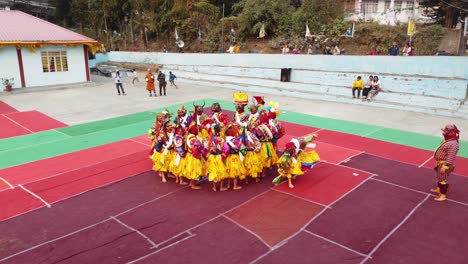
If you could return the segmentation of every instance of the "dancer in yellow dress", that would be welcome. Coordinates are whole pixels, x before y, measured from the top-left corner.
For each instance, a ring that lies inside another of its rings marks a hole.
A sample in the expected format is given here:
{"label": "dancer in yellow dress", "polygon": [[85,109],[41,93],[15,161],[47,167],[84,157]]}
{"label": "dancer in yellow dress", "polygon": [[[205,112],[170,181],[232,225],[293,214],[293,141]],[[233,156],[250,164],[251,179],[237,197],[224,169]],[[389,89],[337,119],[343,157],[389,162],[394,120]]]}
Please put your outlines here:
{"label": "dancer in yellow dress", "polygon": [[238,136],[238,128],[233,124],[229,124],[225,132],[226,136],[226,143],[224,144],[223,151],[226,156],[226,168],[227,174],[229,178],[228,184],[228,188],[230,188],[230,180],[232,179],[234,184],[233,186],[233,190],[239,190],[243,188],[238,184],[238,180],[242,180],[245,179],[247,172],[243,164],[242,160],[244,157],[241,151],[243,145],[240,138]]}
{"label": "dancer in yellow dress", "polygon": [[290,188],[294,188],[292,181],[295,177],[299,175],[303,175],[305,170],[312,168],[320,160],[319,156],[315,150],[306,150],[307,147],[311,148],[315,148],[315,143],[312,141],[317,138],[317,134],[312,134],[302,137],[293,139],[286,144],[283,154],[277,162],[279,176],[274,179],[273,182],[276,186],[283,178],[288,178],[288,184]]}
{"label": "dancer in yellow dress", "polygon": [[187,185],[188,183],[184,181],[184,177],[185,159],[187,152],[184,135],[184,131],[183,126],[177,125],[175,129],[173,140],[174,152],[174,158],[170,164],[170,171],[176,178],[176,183],[179,183],[181,185]]}
{"label": "dancer in yellow dress", "polygon": [[214,124],[211,131],[209,140],[207,145],[209,153],[208,158],[206,164],[206,171],[209,176],[208,180],[213,183],[213,191],[217,191],[217,183],[220,182],[220,191],[225,191],[228,189],[224,187],[224,181],[227,177],[227,173],[226,168],[224,163],[224,159],[222,151],[225,141],[221,136],[221,128],[216,124]]}
{"label": "dancer in yellow dress", "polygon": [[186,178],[190,181],[190,187],[193,189],[200,189],[201,187],[195,184],[196,180],[197,180],[203,175],[204,157],[207,153],[203,146],[202,139],[198,137],[198,127],[194,120],[188,128],[188,134],[186,140],[187,148],[188,152],[185,159],[184,174]]}

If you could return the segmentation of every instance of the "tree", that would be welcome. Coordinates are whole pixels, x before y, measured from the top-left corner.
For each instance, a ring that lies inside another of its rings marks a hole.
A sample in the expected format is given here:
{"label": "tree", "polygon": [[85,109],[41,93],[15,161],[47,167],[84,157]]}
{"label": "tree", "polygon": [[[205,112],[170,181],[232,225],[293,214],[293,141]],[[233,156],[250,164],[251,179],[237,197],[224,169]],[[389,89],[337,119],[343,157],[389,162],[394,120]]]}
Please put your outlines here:
{"label": "tree", "polygon": [[287,1],[267,0],[243,0],[233,6],[233,14],[237,15],[239,30],[243,36],[248,37],[258,36],[259,29],[264,25],[268,36],[273,36],[281,32],[291,32],[292,28],[292,24],[291,17],[295,8]]}
{"label": "tree", "polygon": [[464,0],[425,0],[421,3],[424,8],[425,6],[424,15],[425,15],[435,20],[436,22],[441,24],[448,28],[453,28],[456,24],[458,19],[461,19],[468,16],[468,1]]}

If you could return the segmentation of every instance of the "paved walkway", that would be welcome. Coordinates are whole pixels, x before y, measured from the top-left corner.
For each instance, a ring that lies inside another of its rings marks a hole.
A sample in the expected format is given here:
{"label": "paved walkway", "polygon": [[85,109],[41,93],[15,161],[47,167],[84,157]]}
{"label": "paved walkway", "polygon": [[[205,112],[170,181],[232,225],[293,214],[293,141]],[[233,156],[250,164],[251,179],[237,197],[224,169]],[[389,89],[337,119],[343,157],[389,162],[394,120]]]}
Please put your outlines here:
{"label": "paved walkway", "polygon": [[[211,98],[223,100],[232,100],[232,90],[222,88],[204,87],[190,84],[178,83],[179,89],[167,85],[167,97],[149,97],[145,87],[145,83],[141,82],[133,86],[129,77],[123,81],[127,96],[117,96],[113,79],[96,76],[92,76],[94,83],[83,85],[72,85],[65,87],[28,88],[24,90],[10,94],[0,92],[0,100],[9,104],[21,111],[37,110],[70,125],[78,124],[150,110],[157,108],[195,100],[202,98]],[[266,101],[274,100],[279,102],[281,110],[299,112],[312,115],[392,128],[429,135],[440,136],[440,127],[448,123],[454,123],[461,129],[461,140],[468,140],[468,120],[431,115],[405,111],[373,107],[371,102],[360,105],[343,104],[324,101],[287,97],[280,97],[263,94],[257,94],[265,96]],[[139,80],[144,80],[143,75]]]}

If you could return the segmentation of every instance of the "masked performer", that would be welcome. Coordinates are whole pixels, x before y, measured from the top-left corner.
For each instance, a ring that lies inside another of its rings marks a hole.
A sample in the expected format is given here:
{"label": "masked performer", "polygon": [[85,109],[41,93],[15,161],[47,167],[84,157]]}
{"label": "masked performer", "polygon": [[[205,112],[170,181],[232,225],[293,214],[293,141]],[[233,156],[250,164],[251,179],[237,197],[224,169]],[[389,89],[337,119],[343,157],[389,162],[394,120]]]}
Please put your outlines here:
{"label": "masked performer", "polygon": [[199,189],[202,188],[194,183],[203,175],[204,157],[206,157],[207,152],[202,143],[202,139],[198,137],[199,134],[198,130],[198,126],[194,120],[190,125],[188,129],[188,134],[186,140],[187,148],[188,152],[185,159],[184,174],[186,178],[190,180],[190,187],[193,189]]}
{"label": "masked performer", "polygon": [[312,143],[314,139],[318,138],[316,134],[312,134],[299,138],[295,138],[286,144],[283,154],[280,158],[277,163],[279,176],[274,179],[273,182],[276,186],[283,178],[288,178],[288,184],[290,188],[294,188],[292,181],[294,177],[299,175],[303,175],[305,170],[312,168],[320,159],[318,155],[315,150],[306,150],[307,147],[311,148],[315,148],[315,143]]}
{"label": "masked performer", "polygon": [[167,109],[161,113],[163,117],[159,116],[159,120],[163,119],[162,120],[162,125],[160,124],[157,129],[157,131],[153,156],[152,158],[153,162],[153,170],[159,173],[159,175],[162,179],[163,182],[167,182],[166,174],[169,172],[170,165],[175,157],[173,150],[173,144],[172,146],[175,124],[169,120],[171,116]]}
{"label": "masked performer", "polygon": [[177,125],[174,132],[173,142],[174,150],[174,154],[175,156],[170,165],[170,171],[176,178],[176,183],[179,183],[181,185],[187,185],[187,182],[184,181],[184,177],[185,159],[187,152],[185,141],[185,132],[182,126]]}
{"label": "masked performer", "polygon": [[217,191],[217,183],[220,182],[220,191],[225,191],[228,189],[224,187],[224,181],[227,177],[226,167],[225,167],[223,154],[222,149],[224,145],[225,141],[221,136],[221,129],[219,125],[215,124],[211,128],[209,142],[208,140],[207,147],[209,152],[206,164],[206,171],[209,176],[208,180],[213,183],[213,191]]}
{"label": "masked performer", "polygon": [[453,172],[455,167],[454,164],[459,148],[459,132],[458,128],[454,125],[447,125],[442,129],[442,133],[445,138],[436,150],[434,154],[434,158],[436,162],[436,166],[434,168],[436,175],[438,186],[436,189],[431,189],[431,192],[437,193],[439,195],[434,199],[437,201],[442,201],[446,200],[447,192],[449,188],[448,180],[448,176]]}
{"label": "masked performer", "polygon": [[245,179],[247,172],[243,164],[243,160],[244,156],[241,151],[244,151],[242,141],[238,133],[238,128],[233,124],[229,124],[225,131],[226,137],[226,142],[223,148],[223,152],[226,156],[226,168],[227,174],[229,178],[228,184],[228,188],[230,188],[230,180],[232,179],[234,184],[233,187],[234,190],[238,190],[242,189],[242,186],[238,185],[238,180],[242,180]]}

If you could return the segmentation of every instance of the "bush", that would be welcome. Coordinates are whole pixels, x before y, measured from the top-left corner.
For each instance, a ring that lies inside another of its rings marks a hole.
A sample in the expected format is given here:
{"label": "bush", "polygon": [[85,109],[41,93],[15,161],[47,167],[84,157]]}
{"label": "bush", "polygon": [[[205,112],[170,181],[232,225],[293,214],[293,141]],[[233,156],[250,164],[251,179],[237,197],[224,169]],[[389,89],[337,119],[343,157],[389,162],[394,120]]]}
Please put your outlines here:
{"label": "bush", "polygon": [[[408,39],[407,32],[407,25],[389,26],[376,23],[362,23],[356,25],[356,28],[353,40],[352,38],[353,45],[367,47],[367,51],[370,51],[372,47],[376,47],[379,54],[385,55],[388,54],[388,49],[394,40],[400,45],[401,49],[403,48]],[[439,25],[416,25],[416,32],[412,39],[415,55],[432,55],[436,52],[441,40],[445,33],[445,29]]]}

